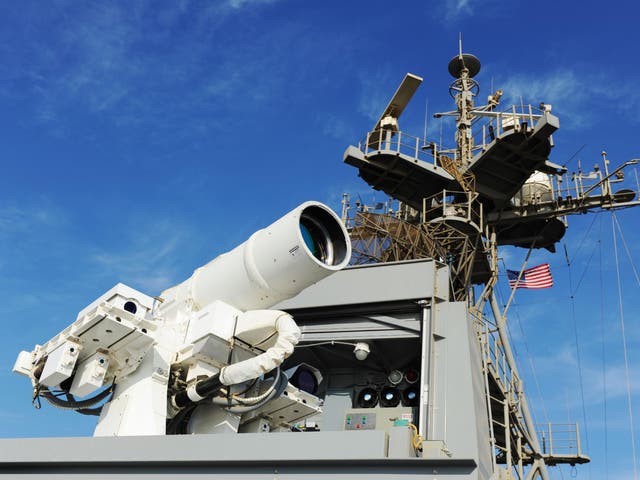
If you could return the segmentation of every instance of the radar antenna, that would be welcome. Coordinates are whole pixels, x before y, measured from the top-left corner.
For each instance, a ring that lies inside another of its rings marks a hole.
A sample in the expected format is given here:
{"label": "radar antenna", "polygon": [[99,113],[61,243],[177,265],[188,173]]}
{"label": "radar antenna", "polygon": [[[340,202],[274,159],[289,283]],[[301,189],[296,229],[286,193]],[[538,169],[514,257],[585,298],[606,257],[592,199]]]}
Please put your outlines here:
{"label": "radar antenna", "polygon": [[[538,108],[521,102],[504,110],[497,109],[504,91],[492,89],[485,105],[475,105],[480,86],[474,77],[480,72],[481,64],[476,56],[463,52],[461,35],[458,53],[449,61],[448,70],[454,79],[448,89],[456,105],[453,110],[434,114],[435,118],[452,117],[455,122],[455,145],[448,147],[436,142],[426,145],[426,120],[423,140],[399,130],[396,123],[378,121],[376,136],[346,150],[344,161],[359,169],[360,177],[375,189],[383,191],[402,205],[392,215],[358,211],[349,225],[354,254],[352,263],[388,262],[429,257],[448,265],[450,286],[450,301],[465,302],[478,327],[480,344],[485,360],[484,369],[492,442],[496,452],[495,461],[522,472],[529,467],[527,478],[546,477],[546,465],[587,463],[590,459],[580,450],[578,429],[570,433],[574,447],[551,450],[540,440],[521,386],[521,380],[507,334],[506,309],[502,310],[493,291],[498,279],[498,245],[510,245],[529,249],[542,248],[554,252],[556,243],[565,235],[568,215],[607,210],[613,211],[640,205],[640,182],[625,178],[626,169],[640,164],[640,158],[628,160],[616,168],[610,168],[606,152],[602,152],[601,167],[597,165],[589,172],[583,172],[579,163],[577,172],[567,177],[567,169],[550,161],[554,133],[559,127],[559,118],[551,113],[552,106],[542,102]],[[505,365],[513,384],[505,387],[502,370],[497,365]],[[491,307],[492,321],[485,311],[485,305]],[[491,359],[495,350],[499,358]]]}
{"label": "radar antenna", "polygon": [[399,130],[398,125],[398,120],[423,80],[421,77],[408,72],[376,123],[369,137],[368,144],[370,148],[378,148],[383,140],[387,140],[383,136],[383,132],[387,131],[387,135],[390,135],[389,139]]}

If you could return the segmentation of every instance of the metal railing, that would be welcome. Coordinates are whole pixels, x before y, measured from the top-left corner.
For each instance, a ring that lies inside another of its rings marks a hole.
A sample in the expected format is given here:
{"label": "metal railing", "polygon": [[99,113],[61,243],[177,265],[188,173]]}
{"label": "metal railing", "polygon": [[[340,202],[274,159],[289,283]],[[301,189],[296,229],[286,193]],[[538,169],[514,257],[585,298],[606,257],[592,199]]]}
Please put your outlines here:
{"label": "metal railing", "polygon": [[[619,209],[640,203],[640,179],[636,169],[625,175],[627,168],[639,164],[640,159],[631,159],[611,172],[608,167],[610,162],[606,157],[606,152],[602,152],[603,167],[595,166],[592,171],[583,172],[579,161],[577,173],[548,175],[541,172],[534,172],[512,199],[512,205],[516,211],[542,215],[552,211],[561,216],[592,208]],[[427,144],[421,138],[399,131],[380,129],[369,133],[357,146],[366,155],[380,153],[401,155],[442,168],[446,171],[443,155],[447,156],[456,165],[457,153],[455,149],[443,150],[441,146],[432,142]],[[521,105],[502,112],[486,111],[478,111],[474,124],[478,124],[482,119],[487,120],[473,138],[477,140],[474,150],[485,149],[488,144],[508,129],[522,130],[535,128],[535,123],[547,113],[541,112],[530,105]],[[473,216],[478,217],[478,212],[469,212],[469,220]],[[479,225],[483,223],[472,220]]]}
{"label": "metal railing", "polygon": [[[546,113],[530,105],[514,105],[503,111],[474,110],[476,117],[472,123],[475,131],[473,135],[473,151],[484,150],[494,140],[505,132],[511,130],[519,131],[523,129],[531,130],[535,124]],[[390,129],[379,129],[368,133],[359,143],[358,147],[365,155],[378,151],[400,153],[413,158],[437,165],[439,154],[456,155],[457,148],[445,148],[441,145],[400,131],[394,131]]]}
{"label": "metal railing", "polygon": [[527,105],[514,105],[502,111],[486,111],[480,110],[474,111],[476,118],[472,124],[475,128],[476,132],[473,136],[474,140],[474,149],[486,149],[490,143],[507,131],[513,130],[517,131],[524,130],[532,130],[539,119],[543,117],[545,112],[529,104]]}
{"label": "metal railing", "polygon": [[[639,163],[638,159],[630,160],[610,173],[607,167],[609,162],[603,152],[604,169],[597,166],[590,172],[582,172],[580,165],[577,173],[561,175],[551,175],[537,183],[525,184],[530,190],[519,192],[514,198],[515,206],[554,204],[559,201],[579,201],[588,196],[611,198],[613,185],[633,191],[637,196],[640,192],[640,180],[636,171],[632,176],[622,175],[628,166]],[[450,155],[455,163],[457,154],[456,149],[445,149],[440,145],[400,131],[393,131],[389,129],[381,129],[368,133],[357,147],[366,155],[378,152],[399,154],[437,166],[442,167],[439,160],[441,155]],[[474,151],[483,150],[493,141],[505,132],[511,130],[531,130],[546,113],[529,105],[513,105],[508,109],[500,112],[479,110],[473,112],[477,115],[474,121]],[[625,199],[615,198],[618,202]]]}
{"label": "metal railing", "polygon": [[436,159],[430,144],[425,144],[421,138],[410,135],[401,131],[394,132],[391,130],[377,130],[372,132],[367,133],[366,137],[358,144],[358,148],[365,154],[369,154],[377,151],[392,152],[401,154],[436,165]]}
{"label": "metal railing", "polygon": [[543,454],[551,456],[562,457],[582,456],[579,428],[578,423],[554,424],[549,423],[537,426],[538,430],[537,433],[539,437]]}
{"label": "metal railing", "polygon": [[513,403],[518,404],[519,396],[522,390],[522,383],[519,377],[512,371],[506,357],[503,346],[496,329],[492,328],[491,324],[485,320],[476,320],[481,347],[487,365],[494,378],[502,390],[506,398],[509,398]]}
{"label": "metal railing", "polygon": [[640,190],[640,180],[636,169],[631,170],[631,175],[625,175],[625,170],[639,163],[638,159],[629,160],[613,171],[609,172],[607,168],[608,160],[604,157],[605,168],[601,169],[597,164],[592,171],[585,173],[580,168],[577,173],[558,175],[545,175],[537,172],[538,178],[533,177],[524,184],[522,188],[513,198],[513,206],[523,208],[533,207],[551,209],[555,211],[561,208],[570,213],[583,207],[594,207],[594,201],[596,206],[617,208],[636,203]]}
{"label": "metal railing", "polygon": [[639,159],[633,159],[624,163],[618,168],[612,172],[609,172],[607,166],[610,161],[603,157],[605,167],[603,171],[597,164],[592,172],[585,173],[580,170],[576,173],[568,174],[561,176],[556,176],[556,181],[554,186],[554,199],[565,198],[581,199],[589,195],[596,195],[607,196],[613,194],[612,185],[616,185],[621,188],[626,188],[637,193],[640,191],[640,181],[638,177],[637,170],[633,169],[633,175],[629,177],[624,175],[624,170],[628,167],[639,163]]}
{"label": "metal railing", "polygon": [[477,195],[471,192],[444,190],[443,191],[423,199],[423,221],[428,222],[436,218],[457,217],[472,223],[479,228],[483,225],[483,207],[481,203],[476,200]]}

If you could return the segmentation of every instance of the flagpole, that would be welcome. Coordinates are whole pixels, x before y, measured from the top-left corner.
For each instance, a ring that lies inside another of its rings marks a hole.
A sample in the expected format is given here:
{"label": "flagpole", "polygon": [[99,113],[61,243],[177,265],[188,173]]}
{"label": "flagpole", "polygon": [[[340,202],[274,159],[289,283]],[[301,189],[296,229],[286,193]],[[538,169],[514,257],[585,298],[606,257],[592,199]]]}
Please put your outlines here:
{"label": "flagpole", "polygon": [[529,259],[536,242],[536,239],[534,239],[529,249],[526,257],[523,263],[516,281],[512,290],[508,301],[503,310],[502,315],[503,321],[506,322],[506,317],[507,311],[514,297],[516,291]]}

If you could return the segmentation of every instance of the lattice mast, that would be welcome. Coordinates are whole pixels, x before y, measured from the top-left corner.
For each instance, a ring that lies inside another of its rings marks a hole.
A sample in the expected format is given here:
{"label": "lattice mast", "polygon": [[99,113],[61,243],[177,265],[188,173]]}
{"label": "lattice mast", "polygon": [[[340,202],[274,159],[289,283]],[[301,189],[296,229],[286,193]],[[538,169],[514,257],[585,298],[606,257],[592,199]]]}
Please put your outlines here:
{"label": "lattice mast", "polygon": [[[431,257],[450,266],[451,301],[466,301],[476,320],[486,382],[486,390],[496,462],[504,464],[519,478],[524,478],[525,465],[529,467],[527,478],[547,478],[546,465],[586,463],[590,459],[581,452],[577,425],[574,432],[576,441],[567,453],[549,449],[540,441],[531,417],[506,330],[506,318],[493,293],[498,278],[497,247],[501,245],[548,249],[551,253],[566,231],[566,215],[601,210],[614,210],[638,205],[639,181],[630,187],[623,171],[639,162],[633,158],[610,172],[609,161],[603,151],[604,168],[568,176],[565,168],[550,162],[548,158],[553,146],[552,134],[559,128],[559,119],[551,114],[551,106],[541,102],[539,109],[527,104],[496,112],[503,91],[498,90],[489,96],[486,105],[475,106],[480,84],[473,78],[480,72],[480,60],[461,51],[450,62],[448,68],[454,80],[448,89],[456,105],[456,110],[434,114],[436,118],[455,117],[455,148],[447,149],[433,142],[429,144],[398,129],[398,118],[422,79],[409,73],[374,128],[358,146],[350,146],[345,153],[345,162],[359,169],[360,176],[375,189],[383,191],[400,204],[393,210],[389,201],[383,208],[356,203],[356,215],[349,215],[349,199],[345,196],[343,217],[350,228],[354,263],[386,262]],[[491,306],[493,320],[483,314],[486,304]],[[473,284],[482,286],[481,294],[474,297]],[[616,184],[625,187],[614,192]]]}

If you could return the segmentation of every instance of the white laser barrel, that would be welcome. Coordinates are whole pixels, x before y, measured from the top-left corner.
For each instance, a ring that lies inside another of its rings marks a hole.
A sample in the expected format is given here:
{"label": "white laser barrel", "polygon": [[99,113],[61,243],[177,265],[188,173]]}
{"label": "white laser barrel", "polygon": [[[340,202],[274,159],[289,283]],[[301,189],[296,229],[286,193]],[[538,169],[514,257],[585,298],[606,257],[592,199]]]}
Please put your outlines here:
{"label": "white laser barrel", "polygon": [[[296,295],[304,289],[347,265],[351,255],[351,246],[348,234],[343,224],[334,212],[322,203],[310,201],[302,204],[269,226],[256,232],[245,242],[231,251],[219,256],[207,264],[197,269],[189,279],[174,288],[182,290],[193,303],[194,309],[198,310],[219,299],[242,310],[264,309]],[[162,295],[171,297],[168,289]]]}

